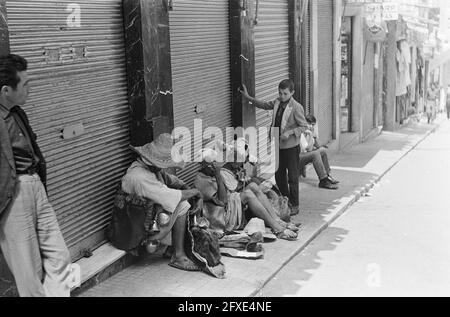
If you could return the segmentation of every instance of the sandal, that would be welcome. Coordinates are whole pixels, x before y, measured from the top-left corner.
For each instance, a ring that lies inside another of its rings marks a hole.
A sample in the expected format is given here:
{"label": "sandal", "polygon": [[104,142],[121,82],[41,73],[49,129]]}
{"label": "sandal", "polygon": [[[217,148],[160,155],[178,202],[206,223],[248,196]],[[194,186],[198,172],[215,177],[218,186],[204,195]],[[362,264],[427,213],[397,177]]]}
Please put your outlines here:
{"label": "sandal", "polygon": [[290,230],[294,232],[298,232],[300,230],[298,226],[290,222],[288,223],[280,219],[280,220],[276,221],[284,228]]}
{"label": "sandal", "polygon": [[275,232],[274,233],[278,239],[281,239],[289,241],[297,241],[298,239],[298,235],[294,232],[288,229],[283,230],[285,231]]}
{"label": "sandal", "polygon": [[298,232],[300,231],[299,227],[292,223],[288,223],[286,227],[286,229],[288,229],[294,232]]}
{"label": "sandal", "polygon": [[175,260],[175,258],[173,256],[169,264],[169,266],[182,270],[186,271],[195,272],[201,271],[201,268],[192,261],[189,259],[182,259],[182,261],[179,260],[181,259]]}

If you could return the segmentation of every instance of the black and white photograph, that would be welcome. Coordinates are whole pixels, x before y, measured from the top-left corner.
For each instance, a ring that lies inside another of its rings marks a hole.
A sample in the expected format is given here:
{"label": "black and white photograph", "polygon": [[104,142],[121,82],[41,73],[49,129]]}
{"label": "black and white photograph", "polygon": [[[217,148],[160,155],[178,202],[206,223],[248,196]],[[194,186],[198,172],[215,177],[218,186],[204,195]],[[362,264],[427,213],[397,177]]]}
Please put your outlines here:
{"label": "black and white photograph", "polygon": [[441,298],[450,296],[450,1],[444,0],[0,0],[0,298],[42,297],[65,298],[152,298],[172,312],[192,312],[209,315],[218,312],[280,312],[281,306],[316,298]]}

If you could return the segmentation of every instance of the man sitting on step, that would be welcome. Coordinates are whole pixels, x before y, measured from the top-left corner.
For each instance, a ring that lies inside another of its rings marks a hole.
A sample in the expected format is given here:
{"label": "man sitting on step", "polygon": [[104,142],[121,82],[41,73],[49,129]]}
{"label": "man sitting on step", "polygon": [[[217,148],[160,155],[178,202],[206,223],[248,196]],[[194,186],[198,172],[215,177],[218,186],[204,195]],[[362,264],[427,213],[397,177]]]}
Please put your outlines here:
{"label": "man sitting on step", "polygon": [[320,181],[319,186],[321,188],[334,190],[338,189],[338,181],[333,179],[330,174],[331,170],[328,159],[326,148],[318,144],[317,135],[315,128],[317,121],[313,115],[307,115],[306,120],[308,123],[308,130],[304,134],[307,144],[306,148],[302,147],[300,157],[300,172],[301,176],[306,177],[306,166],[312,162]]}
{"label": "man sitting on step", "polygon": [[160,243],[167,246],[171,245],[174,250],[172,258],[169,265],[178,269],[189,271],[200,271],[200,268],[185,254],[185,241],[188,213],[191,207],[187,200],[200,196],[200,192],[196,189],[191,189],[175,176],[168,173],[166,169],[182,169],[185,165],[174,160],[171,151],[174,144],[170,134],[161,134],[153,142],[141,147],[131,147],[138,155],[137,159],[131,166],[122,180],[121,189],[125,194],[147,200],[161,207],[164,211],[155,218],[159,228],[155,229],[146,238],[147,232],[143,232],[146,223],[138,222],[130,227],[135,232],[126,232],[127,219],[123,215],[133,214],[136,219],[137,212],[129,212],[125,206],[128,202],[130,206],[138,204],[127,198],[116,198],[117,210],[122,210],[122,212],[115,211],[109,232],[110,239],[115,247],[124,250],[131,249],[138,246],[143,239],[148,240],[147,251],[151,253],[156,250],[148,251]]}

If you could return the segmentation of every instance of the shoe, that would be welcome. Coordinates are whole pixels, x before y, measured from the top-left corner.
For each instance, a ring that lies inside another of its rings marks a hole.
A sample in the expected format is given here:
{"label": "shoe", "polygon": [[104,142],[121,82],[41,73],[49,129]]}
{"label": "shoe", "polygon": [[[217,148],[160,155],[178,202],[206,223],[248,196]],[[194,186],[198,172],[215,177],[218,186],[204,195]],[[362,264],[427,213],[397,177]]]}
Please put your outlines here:
{"label": "shoe", "polygon": [[334,179],[330,174],[328,177],[328,178],[333,185],[336,185],[340,183],[339,181]]}
{"label": "shoe", "polygon": [[334,184],[332,184],[330,180],[327,178],[319,182],[319,188],[334,190],[337,190],[338,188],[338,186]]}

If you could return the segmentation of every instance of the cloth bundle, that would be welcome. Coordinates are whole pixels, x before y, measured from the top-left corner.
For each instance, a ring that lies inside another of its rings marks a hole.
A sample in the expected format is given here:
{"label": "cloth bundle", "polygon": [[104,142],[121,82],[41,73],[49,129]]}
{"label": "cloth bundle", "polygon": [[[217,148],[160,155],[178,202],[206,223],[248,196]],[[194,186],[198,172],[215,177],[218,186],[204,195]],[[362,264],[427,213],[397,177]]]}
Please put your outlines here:
{"label": "cloth bundle", "polygon": [[220,247],[220,251],[222,255],[236,258],[251,259],[260,259],[264,257],[264,250],[261,243],[263,237],[261,233],[256,234],[251,236],[245,233],[237,233],[224,236],[223,238],[219,240]]}
{"label": "cloth bundle", "polygon": [[226,273],[224,264],[221,261],[221,255],[218,237],[213,232],[208,229],[209,225],[208,220],[202,217],[203,209],[203,201],[197,198],[190,201],[192,207],[188,219],[188,228],[186,238],[186,248],[188,257],[192,259],[201,267],[204,272],[208,273],[217,278],[224,279]]}

